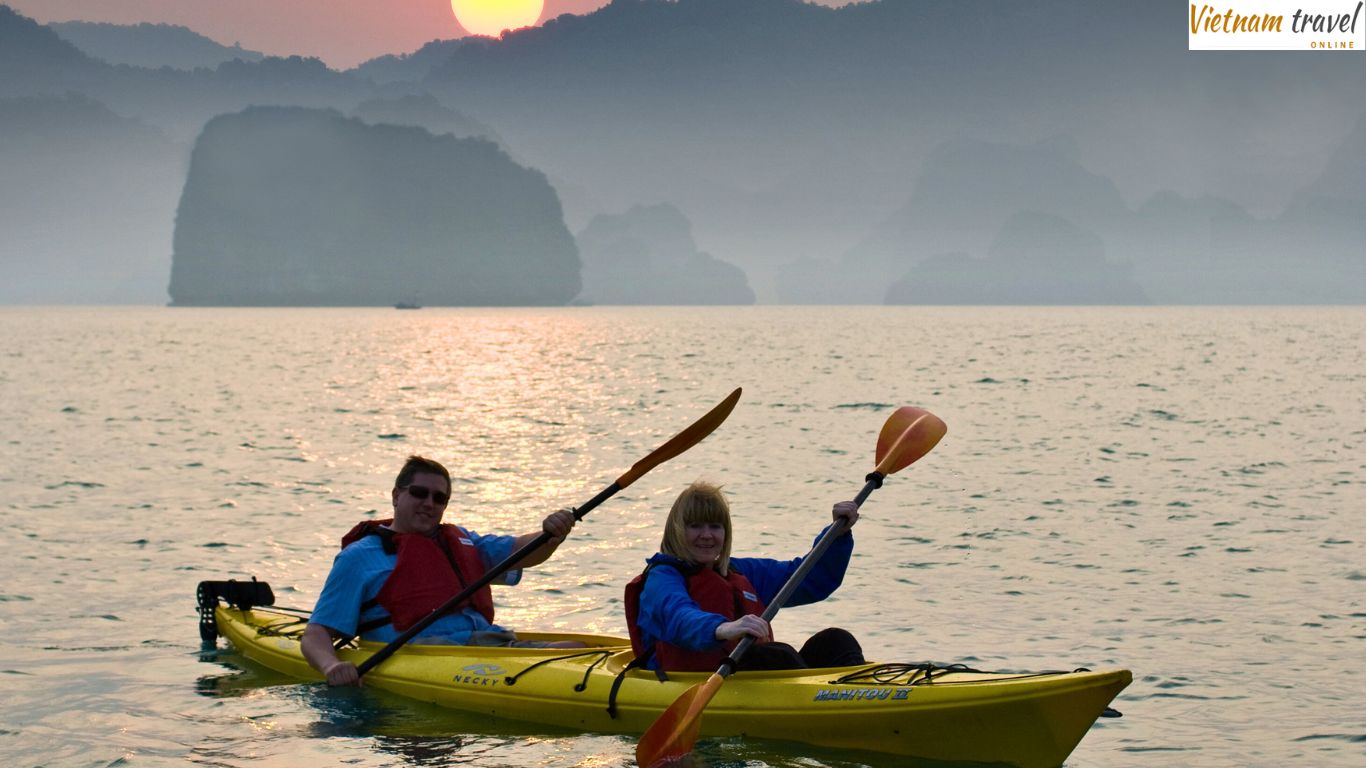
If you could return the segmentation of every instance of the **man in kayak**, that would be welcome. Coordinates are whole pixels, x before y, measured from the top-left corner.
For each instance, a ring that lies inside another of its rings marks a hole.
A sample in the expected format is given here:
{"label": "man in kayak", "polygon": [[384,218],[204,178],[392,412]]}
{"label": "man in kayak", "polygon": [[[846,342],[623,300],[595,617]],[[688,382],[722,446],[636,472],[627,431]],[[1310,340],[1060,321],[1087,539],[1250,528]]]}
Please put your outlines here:
{"label": "man in kayak", "polygon": [[[649,558],[646,570],[626,586],[625,599],[628,630],[637,659],[647,669],[671,671],[715,671],[743,636],[752,634],[757,641],[737,667],[741,669],[776,669],[851,666],[865,663],[858,641],[844,629],[828,628],[812,636],[799,651],[784,643],[773,642],[772,629],[760,615],[801,563],[801,559],[731,558],[732,527],[728,504],[718,485],[697,481],[682,492],[672,506],[661,543],[661,552]],[[786,603],[798,606],[826,599],[840,585],[854,546],[851,532],[837,538]],[[850,500],[833,505],[833,518],[846,518],[850,527],[858,520],[858,505]]]}
{"label": "man in kayak", "polygon": [[[541,529],[521,535],[481,535],[442,520],[451,492],[450,475],[441,464],[420,456],[410,456],[397,476],[392,492],[393,520],[363,521],[345,535],[300,644],[307,662],[325,676],[329,685],[359,685],[360,677],[354,664],[339,660],[332,642],[360,634],[367,640],[390,642],[498,563],[545,532],[553,537],[519,563],[522,568],[546,562],[577,522],[571,509],[562,509],[544,518]],[[460,606],[438,619],[411,642],[430,644],[527,646],[548,644],[519,641],[514,633],[495,624],[491,589],[486,585]],[[500,581],[514,586],[521,578],[521,568],[505,572]]]}

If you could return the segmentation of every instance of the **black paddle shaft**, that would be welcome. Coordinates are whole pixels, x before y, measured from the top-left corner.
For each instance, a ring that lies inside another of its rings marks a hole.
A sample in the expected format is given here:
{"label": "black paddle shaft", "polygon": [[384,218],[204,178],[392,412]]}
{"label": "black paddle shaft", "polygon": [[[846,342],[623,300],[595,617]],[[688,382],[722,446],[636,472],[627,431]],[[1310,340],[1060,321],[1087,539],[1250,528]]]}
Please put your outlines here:
{"label": "black paddle shaft", "polygon": [[[836,538],[844,534],[849,528],[847,519],[841,517],[821,536],[771,602],[760,617],[769,623],[800,585],[806,576],[823,555]],[[733,672],[737,663],[755,642],[756,637],[747,634],[735,647],[717,671],[723,678]],[[877,471],[866,476],[866,484],[854,500],[856,507],[860,507],[870,494],[882,485],[885,476]]]}
{"label": "black paddle shaft", "polygon": [[[469,598],[477,591],[505,573],[553,538],[549,532],[543,531],[540,535],[516,551],[408,629],[387,645],[357,666],[357,671],[362,676],[389,657],[401,647],[441,617]],[[574,510],[575,520],[580,520],[595,508],[619,491],[621,487],[618,482],[614,482],[589,501]]]}

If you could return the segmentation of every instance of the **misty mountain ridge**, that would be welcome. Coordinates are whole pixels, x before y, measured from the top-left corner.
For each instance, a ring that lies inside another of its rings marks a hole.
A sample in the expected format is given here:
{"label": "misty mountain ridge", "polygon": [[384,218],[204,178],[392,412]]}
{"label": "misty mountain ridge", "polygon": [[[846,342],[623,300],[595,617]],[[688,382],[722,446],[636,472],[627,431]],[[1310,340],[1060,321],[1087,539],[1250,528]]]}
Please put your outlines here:
{"label": "misty mountain ridge", "polygon": [[412,53],[380,56],[366,61],[349,71],[380,84],[395,83],[420,83],[436,68],[442,65],[457,50],[464,46],[472,44],[483,44],[484,38],[473,37],[431,41]]}
{"label": "misty mountain ridge", "polygon": [[[265,57],[256,61],[228,60],[213,69],[182,71],[167,67],[153,69],[125,64],[113,64],[94,58],[46,27],[0,4],[0,75],[0,96],[17,96],[72,92],[83,93],[122,113],[142,112],[152,105],[177,105],[180,112],[194,112],[196,105],[211,101],[242,106],[241,101],[264,96],[262,92],[243,91],[243,86],[280,89],[275,98],[290,98],[309,89],[355,89],[347,98],[374,91],[371,83],[329,69],[318,59],[299,57]],[[164,116],[154,108],[149,116],[155,121]]]}
{"label": "misty mountain ridge", "polygon": [[48,27],[87,54],[108,63],[155,69],[163,66],[181,70],[212,69],[225,62],[237,59],[245,61],[259,61],[266,57],[263,53],[242,48],[239,44],[225,46],[184,26],[146,23],[127,25],[93,22],[71,21],[49,23]]}
{"label": "misty mountain ridge", "polygon": [[980,252],[996,237],[1001,225],[1024,209],[1048,212],[1076,221],[1111,227],[1127,214],[1126,204],[1112,181],[1082,167],[1075,140],[1060,135],[1025,147],[960,138],[952,139],[932,151],[916,177],[907,202],[888,219],[877,226],[870,238],[852,248],[844,259],[852,265],[869,266],[898,259],[909,242],[921,253],[956,251]]}
{"label": "misty mountain ridge", "polygon": [[[955,137],[934,150],[913,180],[907,202],[871,230],[871,234],[838,259],[797,259],[782,268],[777,280],[779,300],[788,303],[1001,303],[1064,304],[1149,303],[1148,292],[1136,285],[1129,270],[1115,263],[1114,245],[1105,246],[1117,231],[1129,236],[1133,216],[1111,181],[1082,166],[1076,144],[1070,137],[1058,136],[1025,147]],[[1175,195],[1168,204],[1179,209],[1185,202]]]}
{"label": "misty mountain ridge", "polygon": [[984,259],[979,259],[960,254],[947,254],[926,259],[887,288],[886,304],[959,304],[980,305],[1003,304],[1046,305],[1145,304],[1150,302],[1142,288],[1133,280],[1127,267],[1113,264],[1105,259],[1105,245],[1099,236],[1061,217],[1031,212],[1014,214],[1001,226]]}
{"label": "misty mountain ridge", "polygon": [[173,209],[185,176],[181,149],[159,130],[141,121],[116,115],[100,102],[75,94],[0,99],[0,232],[0,302],[164,303],[173,220],[165,212]]}
{"label": "misty mountain ridge", "polygon": [[217,114],[238,110],[255,103],[295,104],[349,109],[361,101],[379,95],[370,81],[330,69],[318,59],[299,57],[265,57],[258,61],[230,60],[212,69],[184,71],[166,67],[155,69],[103,62],[91,57],[44,26],[0,4],[0,97],[79,92],[104,104],[118,114],[138,117],[162,128],[173,140],[191,142],[207,120]]}
{"label": "misty mountain ridge", "polygon": [[[1052,136],[1067,135],[1090,173],[1112,187],[1103,197],[1134,205],[1166,188],[1188,197],[1219,196],[1266,215],[1280,209],[1340,142],[1366,100],[1366,83],[1350,56],[1192,54],[1185,50],[1179,24],[1158,4],[996,3],[869,2],[833,9],[787,0],[621,0],[587,16],[561,18],[487,46],[458,50],[427,84],[496,126],[523,157],[555,178],[577,179],[609,208],[622,209],[642,200],[668,200],[689,213],[700,238],[737,259],[759,285],[783,276],[794,261],[829,261],[878,234],[936,150],[958,137],[999,145],[1028,146]],[[794,167],[836,151],[829,173],[804,177]],[[995,229],[989,226],[976,240],[979,256]],[[1081,220],[1088,229],[1108,224]]]}
{"label": "misty mountain ridge", "polygon": [[621,214],[596,216],[576,238],[583,266],[583,291],[578,300],[590,304],[639,305],[717,305],[754,304],[755,298],[744,272],[735,266],[698,250],[692,235],[690,221],[676,208],[666,203],[650,206],[636,206]]}
{"label": "misty mountain ridge", "polygon": [[[1107,180],[1085,170],[1065,139],[1020,148],[959,140],[940,150],[917,179],[910,203],[879,230],[878,236],[851,250],[840,263],[796,262],[784,276],[784,290],[800,292],[802,281],[817,281],[851,301],[863,300],[879,278],[898,280],[897,301],[936,296],[944,303],[960,303],[954,296],[972,296],[974,292],[952,282],[954,264],[983,281],[983,291],[992,291],[1007,276],[1020,303],[1039,303],[1038,297],[1059,288],[1056,275],[1067,272],[1080,280],[1069,283],[1070,298],[1057,303],[1235,303],[1252,298],[1261,303],[1356,302],[1366,301],[1366,258],[1363,253],[1363,203],[1339,195],[1358,195],[1366,179],[1353,177],[1350,142],[1308,190],[1332,189],[1331,194],[1304,195],[1277,217],[1256,217],[1232,201],[1212,197],[1188,198],[1167,190],[1157,194],[1133,211],[1124,205]],[[1039,233],[1051,230],[1054,237],[1080,223],[1100,247],[1079,247],[1077,238],[1054,240],[1058,251],[1050,257],[1043,248],[1023,244],[1050,242]],[[944,253],[986,257],[983,261],[957,261]],[[1087,256],[1068,265],[1062,258],[1069,254]],[[860,281],[840,280],[843,275],[860,275]],[[1031,219],[1037,224],[1032,231],[1020,224]],[[979,303],[980,294],[961,303]],[[1075,292],[1089,290],[1089,299]]]}
{"label": "misty mountain ridge", "polygon": [[73,44],[63,39],[51,29],[15,12],[7,5],[0,4],[0,76],[0,96],[17,96],[40,95],[47,91],[69,88],[69,78],[90,74],[103,68],[104,64],[84,53]]}
{"label": "misty mountain ridge", "polygon": [[164,145],[169,141],[162,131],[142,121],[117,115],[105,105],[84,95],[70,92],[60,96],[37,96],[0,99],[0,125],[7,140],[6,149],[24,148],[33,152],[40,150],[42,141],[55,138],[65,141],[116,142],[127,145],[131,142],[145,147]]}
{"label": "misty mountain ridge", "polygon": [[369,123],[420,126],[434,134],[448,133],[460,138],[477,137],[501,144],[501,140],[492,128],[461,112],[448,107],[429,94],[406,94],[388,98],[371,99],[358,104],[350,115]]}

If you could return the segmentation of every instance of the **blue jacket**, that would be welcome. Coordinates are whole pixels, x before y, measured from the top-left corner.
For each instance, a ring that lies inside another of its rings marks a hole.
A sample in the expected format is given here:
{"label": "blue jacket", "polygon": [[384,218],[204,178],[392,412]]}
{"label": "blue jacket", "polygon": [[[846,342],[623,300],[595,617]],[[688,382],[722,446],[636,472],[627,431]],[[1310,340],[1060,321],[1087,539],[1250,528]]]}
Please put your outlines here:
{"label": "blue jacket", "polygon": [[[658,567],[651,570],[641,592],[638,625],[645,647],[650,648],[659,640],[695,651],[711,649],[725,644],[715,638],[715,629],[726,620],[724,616],[702,610],[687,593],[685,576],[676,568]],[[853,535],[849,533],[834,540],[789,599],[785,607],[814,603],[826,599],[840,586],[853,550]],[[730,567],[744,574],[754,586],[761,601],[768,605],[800,565],[801,557],[783,561],[766,558],[749,558],[731,557]],[[680,562],[669,555],[657,553],[645,562],[651,564]],[[645,668],[658,669],[657,661],[652,657]]]}

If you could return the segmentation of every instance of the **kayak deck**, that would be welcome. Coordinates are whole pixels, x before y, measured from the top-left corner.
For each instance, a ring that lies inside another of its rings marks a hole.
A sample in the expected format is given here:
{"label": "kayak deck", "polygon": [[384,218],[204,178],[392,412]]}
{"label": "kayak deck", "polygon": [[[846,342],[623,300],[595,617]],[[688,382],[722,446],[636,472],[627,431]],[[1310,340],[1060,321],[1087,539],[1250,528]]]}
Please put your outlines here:
{"label": "kayak deck", "polygon": [[[1058,767],[1114,698],[1133,679],[1126,669],[1025,674],[991,673],[925,664],[867,664],[856,667],[735,673],[710,702],[700,724],[703,736],[741,736],[796,741],[820,746],[890,753],[930,761],[1016,765],[1025,768]],[[540,649],[435,645],[407,645],[366,675],[367,685],[462,711],[591,732],[641,734],[688,687],[706,680],[710,673],[671,673],[661,682],[652,671],[625,668],[634,658],[626,638],[589,634],[518,633],[528,640],[577,640],[587,647],[576,649]],[[306,663],[298,646],[308,612],[260,607],[244,610],[218,604],[212,613],[217,629],[241,654],[271,669],[300,679],[321,680],[321,676]],[[358,664],[384,645],[363,641],[338,651],[339,658]],[[609,694],[620,675],[613,714],[608,711]]]}

